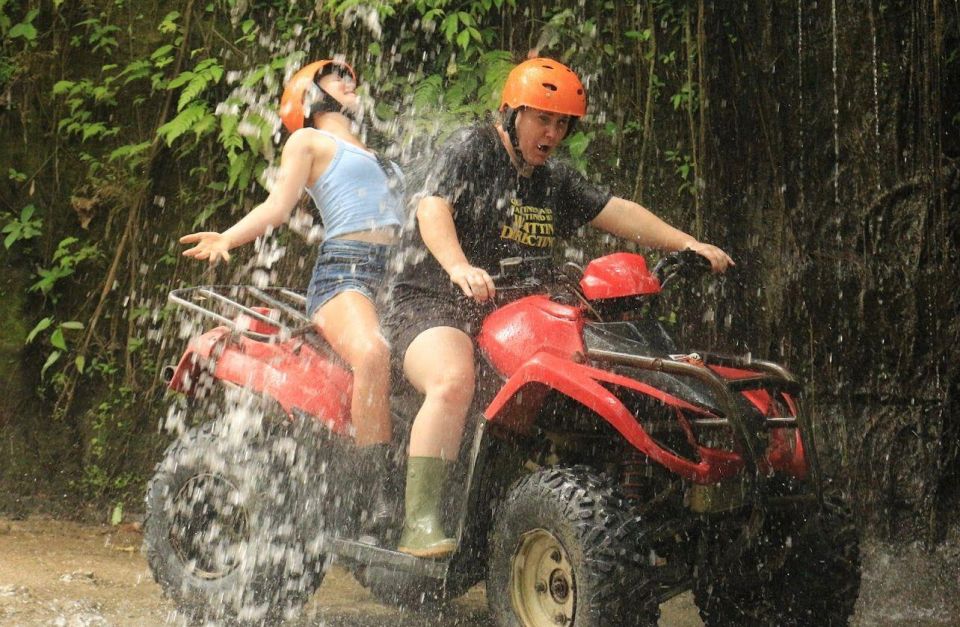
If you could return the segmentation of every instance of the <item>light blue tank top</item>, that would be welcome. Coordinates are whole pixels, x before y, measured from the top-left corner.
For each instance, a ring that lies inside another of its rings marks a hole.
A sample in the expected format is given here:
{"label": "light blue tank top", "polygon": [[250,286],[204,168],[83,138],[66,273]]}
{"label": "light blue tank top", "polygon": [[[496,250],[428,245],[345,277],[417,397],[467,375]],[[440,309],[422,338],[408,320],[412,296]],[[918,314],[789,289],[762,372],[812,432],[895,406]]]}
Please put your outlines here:
{"label": "light blue tank top", "polygon": [[389,162],[397,177],[392,186],[376,157],[371,153],[347,142],[328,132],[314,129],[335,141],[336,151],[331,163],[313,185],[306,188],[320,214],[324,229],[324,239],[331,239],[348,233],[401,225],[402,173],[396,165]]}

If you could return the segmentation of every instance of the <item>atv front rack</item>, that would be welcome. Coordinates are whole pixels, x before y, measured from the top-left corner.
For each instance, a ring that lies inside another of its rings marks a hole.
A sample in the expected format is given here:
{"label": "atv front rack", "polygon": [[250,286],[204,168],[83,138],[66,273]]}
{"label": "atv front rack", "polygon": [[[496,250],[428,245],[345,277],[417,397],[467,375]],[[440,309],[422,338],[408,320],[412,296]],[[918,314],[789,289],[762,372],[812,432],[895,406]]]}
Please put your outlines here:
{"label": "atv front rack", "polygon": [[[759,429],[790,427],[796,426],[800,430],[802,441],[811,444],[804,448],[818,503],[822,506],[822,494],[819,465],[813,440],[812,426],[801,405],[802,386],[792,374],[781,366],[772,362],[745,357],[699,352],[703,366],[667,358],[636,355],[588,347],[586,354],[589,358],[636,368],[695,378],[707,385],[715,393],[723,418],[703,419],[698,422],[701,426],[717,426],[729,424],[733,429],[735,439],[740,446],[748,472],[752,478],[755,495],[759,497],[763,491],[763,477],[758,463],[763,451]],[[738,406],[737,397],[739,393],[751,389],[763,389],[790,394],[796,407],[796,417],[769,418],[761,425],[750,425]],[[706,365],[714,365],[756,371],[757,376],[727,381],[710,370]]]}
{"label": "atv front rack", "polygon": [[263,288],[247,285],[216,286],[212,285],[173,290],[168,297],[169,301],[217,322],[227,327],[233,332],[258,341],[274,342],[291,338],[311,331],[313,326],[305,314],[306,297],[303,293],[289,288]]}

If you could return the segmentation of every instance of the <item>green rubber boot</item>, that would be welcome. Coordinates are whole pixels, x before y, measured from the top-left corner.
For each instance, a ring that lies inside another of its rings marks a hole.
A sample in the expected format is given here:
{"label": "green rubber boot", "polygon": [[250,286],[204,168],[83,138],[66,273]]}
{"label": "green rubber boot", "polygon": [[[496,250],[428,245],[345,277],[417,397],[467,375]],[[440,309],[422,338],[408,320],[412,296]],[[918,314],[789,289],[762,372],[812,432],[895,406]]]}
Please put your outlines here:
{"label": "green rubber boot", "polygon": [[405,520],[402,534],[399,542],[398,551],[419,557],[435,558],[447,556],[456,549],[457,543],[455,539],[446,537],[443,531],[439,507],[442,488],[448,472],[448,463],[439,458],[425,457],[412,457],[408,459],[405,501]]}

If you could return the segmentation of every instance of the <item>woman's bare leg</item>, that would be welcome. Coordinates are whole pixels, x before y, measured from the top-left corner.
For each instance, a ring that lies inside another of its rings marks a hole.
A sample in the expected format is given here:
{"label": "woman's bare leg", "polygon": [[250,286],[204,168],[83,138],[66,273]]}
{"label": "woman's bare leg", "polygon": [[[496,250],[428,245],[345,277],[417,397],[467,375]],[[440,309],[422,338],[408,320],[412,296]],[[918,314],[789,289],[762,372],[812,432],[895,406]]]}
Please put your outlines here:
{"label": "woman's bare leg", "polygon": [[348,291],[339,294],[323,305],[313,317],[313,321],[333,348],[349,365],[353,373],[353,392],[351,402],[351,411],[356,441],[360,447],[391,442],[391,419],[389,409],[390,372],[389,347],[380,330],[378,315],[374,304],[358,291]]}

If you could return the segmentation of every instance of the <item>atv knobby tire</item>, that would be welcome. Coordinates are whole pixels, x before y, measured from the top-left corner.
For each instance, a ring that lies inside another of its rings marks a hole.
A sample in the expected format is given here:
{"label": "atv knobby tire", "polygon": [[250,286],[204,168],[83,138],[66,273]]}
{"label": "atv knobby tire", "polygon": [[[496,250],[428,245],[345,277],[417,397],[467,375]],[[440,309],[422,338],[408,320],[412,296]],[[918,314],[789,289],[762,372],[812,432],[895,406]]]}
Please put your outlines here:
{"label": "atv knobby tire", "polygon": [[827,497],[822,514],[810,513],[805,520],[793,520],[799,515],[782,512],[769,512],[760,538],[733,564],[719,564],[709,560],[694,581],[694,596],[702,619],[707,627],[760,626],[823,627],[847,624],[858,596],[861,578],[858,534],[850,510],[838,497]]}
{"label": "atv knobby tire", "polygon": [[316,509],[321,478],[316,475],[316,460],[310,447],[290,436],[291,427],[244,429],[223,420],[191,428],[169,447],[147,488],[144,551],[155,578],[182,613],[197,621],[262,624],[280,621],[293,615],[322,581],[324,561],[318,542],[322,529]]}
{"label": "atv knobby tire", "polygon": [[649,570],[642,559],[642,534],[634,533],[626,502],[602,476],[585,467],[543,469],[520,479],[498,506],[490,543],[490,562],[487,583],[487,597],[494,621],[499,627],[550,627],[563,624],[573,624],[579,627],[629,627],[658,624],[659,607]]}

